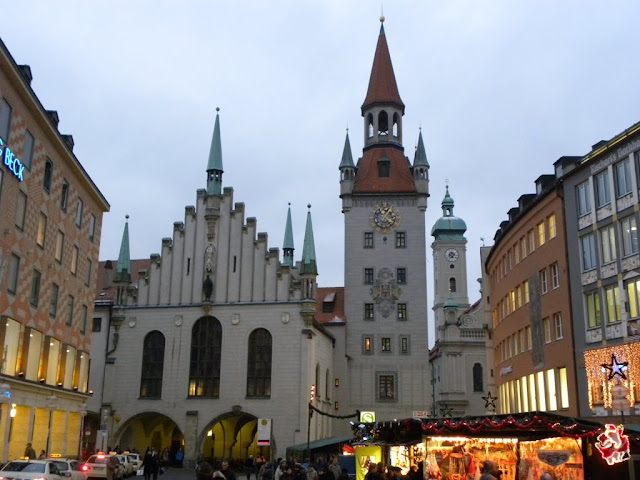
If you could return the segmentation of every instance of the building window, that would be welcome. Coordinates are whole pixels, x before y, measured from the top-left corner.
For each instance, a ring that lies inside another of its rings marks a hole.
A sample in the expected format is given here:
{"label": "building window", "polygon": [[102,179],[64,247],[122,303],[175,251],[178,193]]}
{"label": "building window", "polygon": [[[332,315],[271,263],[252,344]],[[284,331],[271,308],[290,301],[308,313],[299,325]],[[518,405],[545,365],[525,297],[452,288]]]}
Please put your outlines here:
{"label": "building window", "polygon": [[527,279],[523,282],[524,298],[524,302],[525,304],[529,303],[530,299],[529,287],[529,283]]}
{"label": "building window", "polygon": [[560,386],[560,407],[564,409],[570,408],[569,407],[568,382],[567,379],[567,369],[564,367],[558,369],[559,382]]}
{"label": "building window", "polygon": [[45,163],[45,167],[43,181],[43,186],[44,190],[48,193],[50,192],[53,173],[53,163],[48,157]]}
{"label": "building window", "polygon": [[548,218],[549,239],[551,239],[555,238],[557,233],[556,228],[556,219],[555,214],[551,214]]}
{"label": "building window", "polygon": [[382,337],[381,340],[381,348],[382,352],[391,352],[391,338],[389,337]]}
{"label": "building window", "polygon": [[59,292],[59,287],[56,283],[52,283],[51,294],[50,306],[49,311],[49,315],[54,318],[56,317],[57,313],[58,300]]}
{"label": "building window", "polygon": [[32,283],[30,297],[30,303],[33,307],[37,307],[39,303],[40,290],[41,276],[41,272],[34,269],[32,276]]}
{"label": "building window", "polygon": [[407,304],[405,303],[398,303],[397,306],[398,316],[398,320],[407,320],[408,317],[407,312]]}
{"label": "building window", "polygon": [[64,234],[62,231],[58,230],[57,237],[56,236],[55,256],[55,260],[60,263],[62,262],[63,251],[64,241]]}
{"label": "building window", "polygon": [[636,279],[628,281],[626,284],[626,288],[629,308],[629,317],[634,318],[640,316],[640,278],[636,278]]}
{"label": "building window", "polygon": [[372,350],[372,337],[368,336],[364,336],[366,337],[363,337],[363,353],[365,354],[369,354],[373,353]]}
{"label": "building window", "polygon": [[374,318],[374,304],[372,303],[365,303],[364,308],[364,319],[367,320],[373,320]]}
{"label": "building window", "polygon": [[541,287],[541,293],[544,294],[548,292],[547,269],[546,271],[546,268],[539,272],[540,283]]}
{"label": "building window", "polygon": [[585,294],[585,298],[588,328],[592,328],[600,326],[602,317],[601,315],[600,300],[599,293],[597,290],[592,292]]}
{"label": "building window", "polygon": [[516,266],[520,261],[520,255],[518,242],[516,242],[513,246],[513,249],[515,262]]}
{"label": "building window", "polygon": [[526,240],[524,236],[520,238],[520,250],[522,259],[523,259],[527,256],[526,241]]}
{"label": "building window", "polygon": [[389,160],[385,159],[380,159],[378,162],[378,174],[380,178],[388,178],[390,173],[390,164]]}
{"label": "building window", "polygon": [[529,253],[532,253],[535,249],[535,234],[533,229],[528,231],[528,249]]}
{"label": "building window", "polygon": [[374,269],[372,268],[365,268],[364,271],[364,284],[369,285],[374,283]]}
{"label": "building window", "polygon": [[410,342],[409,344],[410,339],[409,336],[401,336],[399,337],[400,343],[400,353],[403,354],[408,354],[410,351]]}
{"label": "building window", "polygon": [[515,293],[516,291],[516,308],[518,308],[522,306],[522,288],[519,284],[516,288]]}
{"label": "building window", "polygon": [[88,307],[85,305],[83,305],[82,308],[81,320],[80,331],[81,334],[85,334],[86,330],[88,313]]}
{"label": "building window", "polygon": [[92,323],[92,332],[100,332],[101,330],[101,320],[103,320],[99,317],[94,317]]}
{"label": "building window", "polygon": [[622,219],[620,223],[622,234],[623,257],[638,253],[638,235],[635,216],[633,216]]}
{"label": "building window", "polygon": [[68,204],[69,190],[69,185],[67,181],[63,180],[61,191],[61,195],[60,206],[62,210],[66,212]]}
{"label": "building window", "polygon": [[23,151],[21,159],[22,164],[28,169],[31,170],[32,161],[33,157],[35,140],[32,134],[26,129],[23,147]]}
{"label": "building window", "polygon": [[544,337],[545,343],[549,343],[552,341],[551,334],[551,326],[549,318],[548,317],[543,319],[543,325]]}
{"label": "building window", "polygon": [[165,341],[164,335],[159,331],[155,330],[150,332],[145,336],[143,346],[143,353],[141,371],[140,398],[161,398],[163,376]]}
{"label": "building window", "polygon": [[0,138],[4,139],[8,144],[9,138],[11,123],[12,112],[12,108],[5,98],[3,98],[0,104]]}
{"label": "building window", "polygon": [[14,294],[17,292],[18,280],[19,275],[20,257],[12,253],[9,268],[8,291]]}
{"label": "building window", "polygon": [[87,258],[86,268],[85,281],[85,285],[88,286],[91,284],[92,270],[92,262],[91,260]]}
{"label": "building window", "polygon": [[613,285],[605,288],[605,293],[607,312],[607,319],[609,324],[619,322],[621,319],[621,310],[619,293],[619,289],[617,285]]}
{"label": "building window", "polygon": [[544,222],[540,222],[537,226],[538,236],[538,242],[539,246],[540,246],[544,245],[545,241],[545,224]]}
{"label": "building window", "polygon": [[364,248],[374,248],[374,236],[373,232],[369,231],[368,232],[364,232]]}
{"label": "building window", "polygon": [[455,293],[456,291],[456,279],[452,277],[449,280],[449,292],[451,293]]}
{"label": "building window", "polygon": [[473,367],[473,392],[484,392],[483,381],[483,369],[481,363],[475,363]]}
{"label": "building window", "polygon": [[406,232],[396,232],[395,237],[395,244],[396,248],[406,248]]}
{"label": "building window", "polygon": [[407,283],[406,274],[406,268],[397,268],[396,273],[396,277],[398,285],[399,284],[405,284]]}
{"label": "building window", "polygon": [[553,316],[554,321],[555,331],[556,340],[559,340],[563,338],[563,332],[562,317],[561,313],[555,313]]}
{"label": "building window", "polygon": [[247,389],[246,396],[250,398],[269,398],[271,391],[272,361],[272,336],[269,331],[263,328],[258,328],[249,335],[248,345]]}
{"label": "building window", "polygon": [[24,230],[25,221],[27,205],[27,195],[23,191],[19,190],[18,192],[16,210],[15,220],[15,224],[20,230]]}
{"label": "building window", "polygon": [[79,252],[79,248],[75,245],[74,245],[72,250],[71,267],[70,267],[72,275],[76,275],[77,271],[77,267]]}
{"label": "building window", "polygon": [[553,263],[551,266],[552,284],[552,288],[555,289],[559,287],[559,270],[558,263]]}
{"label": "building window", "polygon": [[97,220],[94,214],[91,214],[90,216],[89,233],[89,237],[90,241],[93,241],[95,237],[96,228],[96,224]]}
{"label": "building window", "polygon": [[527,342],[527,349],[530,350],[531,350],[533,345],[532,340],[532,331],[530,325],[526,325],[528,326],[525,326],[525,331]]}
{"label": "building window", "polygon": [[194,325],[192,331],[190,364],[189,383],[189,397],[209,397],[218,398],[220,393],[220,372],[221,360],[222,328],[220,322],[212,317],[202,317]]}
{"label": "building window", "polygon": [[395,390],[395,375],[391,374],[378,374],[378,400],[383,401],[392,401],[396,399]]}
{"label": "building window", "polygon": [[593,234],[589,234],[581,238],[582,256],[583,271],[590,270],[596,268],[596,259],[595,238]]}
{"label": "building window", "polygon": [[36,240],[39,247],[44,248],[46,234],[47,216],[41,212],[39,218],[37,234]]}
{"label": "building window", "polygon": [[609,172],[610,171],[606,170],[599,174],[595,177],[596,199],[596,207],[600,208],[611,203],[610,189]]}
{"label": "building window", "polygon": [[65,323],[67,326],[71,326],[73,321],[74,298],[72,295],[68,295],[67,304],[67,314],[66,318]]}
{"label": "building window", "polygon": [[523,352],[527,349],[525,333],[525,329],[520,329],[518,334],[519,338],[520,347],[520,351]]}
{"label": "building window", "polygon": [[615,261],[617,257],[616,251],[615,230],[614,225],[607,227],[603,228],[600,232],[602,249],[602,260],[603,264],[606,264]]}
{"label": "building window", "polygon": [[591,212],[591,207],[589,187],[589,182],[587,181],[580,184],[576,187],[577,205],[578,215],[579,217],[587,215]]}
{"label": "building window", "polygon": [[83,206],[83,200],[79,198],[78,197],[75,222],[78,227],[82,226]]}
{"label": "building window", "polygon": [[630,168],[630,163],[628,159],[618,163],[614,166],[615,172],[615,178],[616,194],[618,198],[632,192],[632,182]]}

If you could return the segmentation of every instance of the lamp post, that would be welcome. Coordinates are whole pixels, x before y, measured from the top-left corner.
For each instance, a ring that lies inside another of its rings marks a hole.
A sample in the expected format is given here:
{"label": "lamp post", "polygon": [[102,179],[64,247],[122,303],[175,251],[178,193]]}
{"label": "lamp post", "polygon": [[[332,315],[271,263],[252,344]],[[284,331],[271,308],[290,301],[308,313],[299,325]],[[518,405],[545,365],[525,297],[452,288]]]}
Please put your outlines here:
{"label": "lamp post", "polygon": [[52,424],[53,412],[56,408],[58,403],[58,398],[53,394],[47,398],[47,408],[49,411],[48,432],[47,437],[46,454],[51,456],[51,434]]}
{"label": "lamp post", "polygon": [[87,414],[87,404],[83,403],[79,412],[81,417],[80,428],[79,438],[78,453],[78,461],[83,461],[82,454],[82,449],[84,434],[84,421]]}

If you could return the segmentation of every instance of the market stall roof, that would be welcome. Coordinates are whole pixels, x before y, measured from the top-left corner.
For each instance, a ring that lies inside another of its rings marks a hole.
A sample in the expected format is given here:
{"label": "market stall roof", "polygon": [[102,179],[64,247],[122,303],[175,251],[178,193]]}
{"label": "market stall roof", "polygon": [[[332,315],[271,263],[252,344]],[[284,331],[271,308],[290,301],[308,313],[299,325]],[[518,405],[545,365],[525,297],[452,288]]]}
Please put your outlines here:
{"label": "market stall roof", "polygon": [[510,437],[522,440],[532,440],[551,437],[587,437],[599,434],[603,429],[603,425],[596,422],[544,412],[529,412],[516,414],[460,417],[454,418],[411,419],[389,422],[363,423],[352,425],[356,445],[403,445],[419,443],[424,436]]}
{"label": "market stall roof", "polygon": [[[353,436],[349,436],[331,437],[323,439],[313,441],[309,443],[309,449],[312,450],[332,445],[343,443],[347,443],[353,440]],[[287,450],[294,451],[305,451],[307,448],[307,442],[301,444],[295,445],[287,448]]]}

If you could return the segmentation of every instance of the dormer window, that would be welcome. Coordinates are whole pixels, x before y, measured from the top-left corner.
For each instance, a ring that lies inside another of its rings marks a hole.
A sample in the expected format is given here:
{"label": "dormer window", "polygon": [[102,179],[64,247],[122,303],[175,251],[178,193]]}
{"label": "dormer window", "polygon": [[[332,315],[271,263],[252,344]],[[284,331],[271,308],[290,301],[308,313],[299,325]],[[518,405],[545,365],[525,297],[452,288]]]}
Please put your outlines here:
{"label": "dormer window", "polygon": [[390,162],[388,159],[383,157],[379,160],[378,161],[378,176],[381,178],[388,178],[390,173]]}

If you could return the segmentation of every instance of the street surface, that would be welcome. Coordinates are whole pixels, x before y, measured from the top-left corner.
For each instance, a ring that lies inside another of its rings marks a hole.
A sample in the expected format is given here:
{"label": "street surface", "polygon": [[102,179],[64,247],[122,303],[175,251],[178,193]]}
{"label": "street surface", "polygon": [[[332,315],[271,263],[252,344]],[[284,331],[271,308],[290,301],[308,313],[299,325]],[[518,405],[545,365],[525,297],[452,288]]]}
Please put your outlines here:
{"label": "street surface", "polygon": [[[196,475],[194,469],[177,468],[167,468],[165,474],[158,476],[158,480],[196,480]],[[237,480],[246,480],[246,476],[242,473],[236,473]],[[144,480],[144,476],[137,476],[135,477],[130,477],[130,480]],[[252,476],[252,480],[255,480],[255,476]]]}

